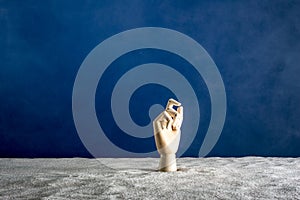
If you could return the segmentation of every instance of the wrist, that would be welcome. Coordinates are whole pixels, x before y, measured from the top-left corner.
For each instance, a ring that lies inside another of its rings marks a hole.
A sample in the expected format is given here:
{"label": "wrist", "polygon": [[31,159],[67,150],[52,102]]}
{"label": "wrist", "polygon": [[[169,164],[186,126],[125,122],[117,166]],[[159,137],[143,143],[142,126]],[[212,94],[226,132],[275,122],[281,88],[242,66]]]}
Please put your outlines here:
{"label": "wrist", "polygon": [[166,172],[177,171],[176,157],[175,153],[173,154],[160,154],[159,170],[162,171]]}

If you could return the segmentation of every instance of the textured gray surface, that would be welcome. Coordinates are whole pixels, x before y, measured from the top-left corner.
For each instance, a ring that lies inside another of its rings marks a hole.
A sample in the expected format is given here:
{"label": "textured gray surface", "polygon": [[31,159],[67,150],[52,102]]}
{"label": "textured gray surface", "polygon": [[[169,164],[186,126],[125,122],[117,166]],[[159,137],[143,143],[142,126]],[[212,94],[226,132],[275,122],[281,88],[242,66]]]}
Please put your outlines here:
{"label": "textured gray surface", "polygon": [[159,160],[155,158],[133,159],[84,159],[80,158],[66,159],[0,159],[0,199],[34,199],[38,198],[51,199],[300,199],[300,158],[273,158],[247,157],[243,158],[182,158],[178,160],[179,172],[163,173],[155,171]]}

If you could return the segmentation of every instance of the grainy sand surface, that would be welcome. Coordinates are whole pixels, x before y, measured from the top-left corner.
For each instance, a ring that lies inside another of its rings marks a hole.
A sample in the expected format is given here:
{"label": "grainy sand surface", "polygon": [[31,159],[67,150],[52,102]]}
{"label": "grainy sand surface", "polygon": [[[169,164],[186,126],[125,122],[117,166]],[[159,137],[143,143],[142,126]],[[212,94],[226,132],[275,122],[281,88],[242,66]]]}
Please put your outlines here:
{"label": "grainy sand surface", "polygon": [[277,158],[246,157],[242,158],[181,158],[177,160],[180,170],[176,172],[162,173],[155,170],[158,164],[158,159],[154,158],[86,159],[81,158],[63,159],[0,159],[0,199],[300,199],[300,158]]}

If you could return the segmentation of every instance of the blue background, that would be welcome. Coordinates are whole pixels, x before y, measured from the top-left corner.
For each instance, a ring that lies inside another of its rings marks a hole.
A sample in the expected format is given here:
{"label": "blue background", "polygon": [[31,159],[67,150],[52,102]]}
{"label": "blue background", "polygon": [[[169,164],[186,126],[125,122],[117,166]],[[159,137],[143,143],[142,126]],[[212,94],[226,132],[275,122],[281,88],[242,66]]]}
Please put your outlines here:
{"label": "blue background", "polygon": [[[208,156],[243,156],[248,155],[271,156],[300,156],[300,81],[298,77],[300,73],[300,1],[153,1],[113,1],[64,1],[58,0],[30,1],[0,0],[0,157],[91,157],[79,139],[74,124],[72,114],[72,90],[76,74],[83,60],[94,47],[110,36],[129,29],[148,26],[163,27],[179,31],[193,38],[205,48],[217,65],[224,81],[227,97],[227,116],[222,134],[217,144]],[[184,156],[197,156],[201,142],[201,137],[197,137]]]}

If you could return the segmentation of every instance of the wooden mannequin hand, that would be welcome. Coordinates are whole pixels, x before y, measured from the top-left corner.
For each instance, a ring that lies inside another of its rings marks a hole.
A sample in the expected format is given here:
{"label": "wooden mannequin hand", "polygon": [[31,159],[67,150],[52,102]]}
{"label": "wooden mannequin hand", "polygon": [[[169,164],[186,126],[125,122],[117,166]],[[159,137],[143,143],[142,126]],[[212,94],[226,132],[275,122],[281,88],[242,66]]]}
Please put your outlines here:
{"label": "wooden mannequin hand", "polygon": [[[167,105],[165,110],[154,120],[153,124],[155,140],[157,149],[161,156],[160,165],[159,167],[161,171],[175,171],[177,170],[175,153],[177,152],[179,144],[181,133],[180,129],[182,124],[183,118],[183,108],[180,103],[173,99],[170,99]],[[178,106],[177,110],[174,109],[173,106]]]}

